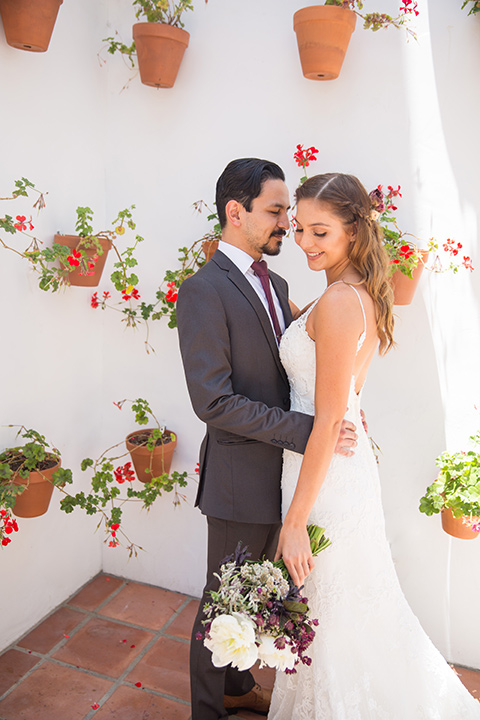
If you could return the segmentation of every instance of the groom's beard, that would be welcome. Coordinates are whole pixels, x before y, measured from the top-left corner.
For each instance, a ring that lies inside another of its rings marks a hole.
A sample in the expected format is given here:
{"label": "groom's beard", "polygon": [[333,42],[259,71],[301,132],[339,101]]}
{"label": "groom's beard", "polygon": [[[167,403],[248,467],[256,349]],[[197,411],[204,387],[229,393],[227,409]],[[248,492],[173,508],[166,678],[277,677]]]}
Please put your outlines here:
{"label": "groom's beard", "polygon": [[270,256],[275,256],[279,254],[282,246],[282,241],[287,231],[282,230],[278,230],[270,236],[269,241],[261,249],[263,254]]}

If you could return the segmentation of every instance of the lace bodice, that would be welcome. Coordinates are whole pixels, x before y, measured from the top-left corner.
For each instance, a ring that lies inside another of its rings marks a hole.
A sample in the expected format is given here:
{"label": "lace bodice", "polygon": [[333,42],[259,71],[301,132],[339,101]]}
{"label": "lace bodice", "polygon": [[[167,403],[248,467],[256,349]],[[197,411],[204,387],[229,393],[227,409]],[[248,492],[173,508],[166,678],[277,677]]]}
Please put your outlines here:
{"label": "lace bodice", "polygon": [[[283,336],[280,345],[280,357],[287,374],[290,385],[290,391],[291,409],[300,411],[310,415],[314,415],[314,402],[316,373],[315,364],[315,344],[308,334],[306,328],[307,319],[320,298],[318,298],[300,317],[289,326]],[[352,415],[354,406],[359,406],[361,393],[355,394],[356,379],[352,375],[349,402],[350,415]],[[365,312],[360,295],[354,286],[349,286],[356,292],[362,310],[364,322],[364,329],[358,340],[357,349],[357,354],[364,343],[366,335],[366,319]],[[332,283],[330,287],[338,283]]]}

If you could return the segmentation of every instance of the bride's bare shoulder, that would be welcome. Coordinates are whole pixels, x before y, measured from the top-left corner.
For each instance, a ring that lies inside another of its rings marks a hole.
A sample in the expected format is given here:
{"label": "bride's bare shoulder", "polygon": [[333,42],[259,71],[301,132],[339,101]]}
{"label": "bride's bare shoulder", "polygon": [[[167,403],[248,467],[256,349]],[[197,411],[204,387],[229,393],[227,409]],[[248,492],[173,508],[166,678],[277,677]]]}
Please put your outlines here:
{"label": "bride's bare shoulder", "polygon": [[[329,287],[318,300],[307,321],[307,331],[313,336],[320,331],[330,333],[334,328],[341,326],[345,332],[351,330],[356,332],[358,328],[363,329],[364,323],[362,309],[356,292],[346,283],[338,283]],[[371,300],[365,290],[356,288],[360,295],[363,306]]]}
{"label": "bride's bare shoulder", "polygon": [[320,298],[317,306],[322,309],[335,307],[338,311],[344,308],[348,310],[350,306],[362,304],[366,309],[374,306],[374,302],[363,284],[356,284],[344,282],[337,282],[328,287]]}

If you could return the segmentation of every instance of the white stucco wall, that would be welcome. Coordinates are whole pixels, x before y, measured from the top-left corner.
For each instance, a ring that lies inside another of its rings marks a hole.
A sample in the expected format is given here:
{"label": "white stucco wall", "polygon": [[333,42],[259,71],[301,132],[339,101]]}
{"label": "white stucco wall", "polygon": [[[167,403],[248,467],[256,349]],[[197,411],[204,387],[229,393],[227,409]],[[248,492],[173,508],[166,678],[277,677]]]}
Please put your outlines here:
{"label": "white stucco wall", "polygon": [[[144,86],[131,74],[121,58],[98,53],[103,39],[117,29],[129,43],[134,14],[129,0],[64,0],[48,53],[39,55],[11,49],[0,37],[2,158],[0,196],[6,195],[14,179],[24,175],[48,192],[47,207],[36,223],[39,236],[48,243],[55,231],[72,232],[77,204],[93,207],[98,228],[110,222],[118,209],[135,203],[138,232],[146,238],[138,251],[141,296],[152,296],[167,268],[175,268],[179,247],[189,245],[207,229],[206,218],[193,215],[191,204],[201,198],[212,204],[216,179],[230,159],[247,155],[271,158],[284,168],[292,192],[301,175],[292,158],[297,142],[321,150],[311,173],[336,170],[357,174],[369,190],[379,183],[402,186],[401,225],[420,236],[456,237],[478,266],[479,154],[474,127],[480,108],[478,85],[480,18],[469,16],[450,0],[419,0],[418,43],[393,30],[370,33],[357,26],[339,79],[328,83],[303,79],[291,20],[300,0],[209,0],[208,6],[197,0],[195,12],[184,17],[191,39],[174,89],[158,90]],[[449,659],[480,668],[480,650],[474,628],[480,543],[451,540],[441,531],[439,519],[419,515],[418,500],[435,475],[434,459],[445,447],[456,448],[478,427],[480,326],[480,266],[476,273],[425,277],[411,307],[397,308],[397,350],[374,362],[363,398],[372,434],[382,448],[381,473],[388,533],[402,588],[435,643]],[[175,333],[163,322],[152,325],[151,342],[157,353],[145,354],[142,333],[124,329],[115,314],[91,310],[88,289],[72,288],[58,295],[43,294],[19,257],[0,249],[0,278],[3,295],[3,377],[0,424],[23,423],[41,430],[63,451],[64,463],[75,471],[75,488],[85,488],[86,478],[79,470],[80,458],[97,455],[132,430],[128,409],[120,413],[111,403],[122,398],[148,397],[159,419],[179,434],[173,469],[193,471],[203,428],[190,409]],[[45,517],[21,522],[21,530],[0,554],[2,577],[9,579],[9,596],[0,593],[0,648],[6,646],[102,568],[108,572],[192,594],[200,593],[205,569],[205,522],[193,505],[196,487],[187,488],[187,504],[174,510],[168,495],[146,515],[131,507],[124,517],[132,536],[146,551],[130,561],[123,550],[105,548],[92,520],[78,511],[66,517],[54,501]],[[322,292],[323,280],[310,272],[291,238],[271,265],[289,280],[292,298],[300,305]],[[395,11],[397,0],[379,0],[364,9]],[[0,426],[0,447],[11,445],[12,430]]]}

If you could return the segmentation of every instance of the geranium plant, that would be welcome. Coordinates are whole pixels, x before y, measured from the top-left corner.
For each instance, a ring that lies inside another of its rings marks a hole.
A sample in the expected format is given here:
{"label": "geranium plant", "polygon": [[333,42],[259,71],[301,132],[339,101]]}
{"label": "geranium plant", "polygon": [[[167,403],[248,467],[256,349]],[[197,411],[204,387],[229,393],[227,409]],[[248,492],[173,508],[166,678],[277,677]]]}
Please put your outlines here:
{"label": "geranium plant", "polygon": [[304,149],[302,144],[298,144],[296,147],[296,150],[293,157],[298,166],[303,170],[304,174],[300,180],[300,184],[303,184],[308,178],[306,170],[309,166],[312,161],[316,161],[319,150],[313,146],[309,148]]}
{"label": "geranium plant", "polygon": [[[422,253],[418,248],[416,242],[420,243],[419,238],[410,233],[402,231],[398,225],[396,215],[398,198],[402,197],[401,186],[396,189],[389,185],[386,192],[381,184],[369,193],[372,205],[371,218],[379,223],[382,228],[385,246],[390,258],[390,267],[391,273],[399,270],[405,275],[411,278],[413,270],[423,261]],[[473,272],[472,259],[462,253],[462,244],[449,238],[440,243],[433,237],[426,242],[425,250],[433,255],[433,260],[425,268],[434,272],[444,272],[450,270],[457,273],[461,266]]]}
{"label": "geranium plant", "polygon": [[363,20],[365,29],[370,29],[374,31],[391,26],[395,27],[399,29],[404,28],[413,36],[416,34],[406,25],[411,15],[419,16],[419,13],[416,0],[401,0],[400,6],[397,15],[393,17],[387,14],[375,12],[365,13],[361,12],[364,4],[362,0],[325,0],[325,5],[334,5],[352,10],[359,17]]}
{"label": "geranium plant", "polygon": [[[459,451],[454,453],[444,452],[435,461],[440,470],[437,478],[427,489],[425,494],[420,501],[420,512],[430,516],[449,508],[455,518],[463,517],[465,524],[469,525],[475,532],[480,532],[480,453],[477,448],[466,451]],[[478,448],[480,444],[480,431],[470,437],[472,444]]]}
{"label": "geranium plant", "polygon": [[[42,290],[55,292],[61,287],[69,284],[69,273],[77,267],[81,274],[91,275],[98,257],[104,253],[101,240],[108,241],[117,257],[111,276],[111,280],[115,289],[122,294],[122,299],[127,300],[138,294],[133,288],[138,282],[138,277],[131,270],[138,264],[133,254],[139,242],[143,241],[142,236],[136,235],[133,245],[122,251],[117,247],[118,237],[124,235],[126,227],[133,232],[136,227],[132,214],[133,206],[120,211],[112,223],[113,229],[102,230],[94,233],[93,226],[93,211],[88,207],[77,207],[75,229],[80,240],[73,250],[55,241],[51,247],[44,247],[44,243],[32,234],[33,227],[31,214],[28,220],[25,215],[17,215],[15,219],[8,214],[0,218],[0,230],[13,235],[19,234],[27,238],[29,245],[23,250],[10,246],[0,235],[0,242],[3,247],[26,259],[39,276],[39,286]],[[39,210],[45,207],[45,194],[37,190],[29,180],[23,178],[15,182],[15,188],[11,196],[0,200],[14,200],[33,191],[39,195],[33,207]]]}
{"label": "geranium plant", "polygon": [[[29,477],[32,472],[42,473],[56,466],[60,460],[60,454],[59,450],[49,445],[44,436],[37,431],[20,426],[17,435],[25,441],[23,445],[15,446],[7,449],[0,453],[0,541],[2,546],[8,545],[11,541],[11,534],[18,531],[18,524],[12,513],[18,497],[29,488]],[[62,486],[73,481],[70,469],[58,468],[48,480],[55,486]]]}
{"label": "geranium plant", "polygon": [[[127,316],[130,325],[135,326],[144,321],[147,331],[146,350],[153,349],[148,341],[149,333],[148,321],[168,318],[168,327],[176,329],[176,302],[179,288],[184,280],[205,264],[206,260],[206,250],[205,243],[218,241],[221,237],[221,230],[217,213],[210,208],[201,200],[194,203],[193,207],[196,212],[201,213],[205,208],[208,213],[207,220],[214,223],[212,229],[207,232],[189,247],[182,247],[178,249],[179,255],[178,261],[180,266],[173,270],[166,270],[162,283],[157,291],[154,302],[141,301],[129,307]],[[110,294],[104,292],[103,296],[97,292],[92,295],[91,302],[92,307],[104,309],[108,308],[119,309],[118,305],[112,304]],[[139,300],[139,295],[133,295],[134,299]]]}
{"label": "geranium plant", "polygon": [[[170,474],[165,472],[157,476],[153,474],[149,482],[144,483],[141,490],[134,489],[133,483],[135,476],[131,461],[119,462],[129,454],[126,450],[117,454],[116,449],[121,446],[125,449],[124,440],[106,450],[95,460],[86,457],[81,464],[82,471],[92,472],[89,492],[80,491],[74,495],[66,493],[60,504],[61,509],[70,514],[77,506],[85,511],[87,515],[100,515],[99,527],[103,525],[106,535],[105,543],[112,548],[124,544],[129,552],[129,556],[136,555],[142,548],[131,541],[124,531],[122,523],[122,509],[124,504],[130,501],[140,503],[142,508],[148,511],[157,498],[165,492],[174,492],[173,503],[177,507],[185,497],[178,491],[187,485],[189,476],[186,471],[182,473],[174,471]],[[146,425],[150,416],[155,423],[156,427],[144,444],[152,451],[158,441],[163,444],[165,428],[161,427],[146,400],[140,398],[134,401],[123,400],[115,404],[120,410],[127,401],[131,404],[136,424]],[[122,495],[124,487],[127,491]]]}
{"label": "geranium plant", "polygon": [[468,15],[475,14],[479,12],[480,12],[480,0],[465,0],[462,6],[462,10],[466,7],[470,8],[469,9]]}
{"label": "geranium plant", "polygon": [[[126,502],[138,502],[147,511],[164,492],[173,492],[173,505],[178,506],[185,498],[179,490],[187,485],[189,476],[186,472],[163,472],[158,475],[152,473],[148,482],[142,483],[142,489],[136,489],[133,484],[135,477],[131,461],[119,462],[128,455],[124,440],[103,452],[98,459],[85,458],[81,464],[81,469],[92,473],[89,490],[72,494],[64,487],[73,482],[71,469],[60,468],[54,472],[50,481],[64,496],[60,502],[60,508],[69,514],[78,506],[89,515],[100,515],[99,527],[103,525],[106,535],[105,541],[109,547],[126,546],[130,556],[136,555],[141,548],[129,539],[122,526],[122,508]],[[28,488],[28,476],[33,471],[41,472],[56,465],[60,458],[60,451],[49,445],[44,436],[34,430],[28,430],[21,425],[19,432],[26,443],[22,446],[7,449],[0,454],[0,544],[6,547],[11,541],[11,534],[18,531],[18,524],[12,513],[17,497]],[[151,417],[157,426],[143,443],[149,450],[158,443],[162,444],[171,440],[157,421],[147,401],[141,398],[130,402],[138,425],[145,425]],[[114,404],[120,409],[127,400]],[[124,452],[115,452],[121,445]],[[122,494],[123,487],[127,491]]]}
{"label": "geranium plant", "polygon": [[[319,151],[314,145],[306,149],[302,144],[297,144],[293,157],[298,167],[302,169],[303,174],[299,181],[301,186],[308,178],[307,170],[311,162],[316,162]],[[294,203],[289,211],[290,219],[290,226],[287,235],[289,235],[292,230],[295,231],[296,222],[295,219],[296,203]]]}
{"label": "geranium plant", "polygon": [[[135,9],[135,17],[139,20],[150,22],[156,22],[173,26],[183,28],[184,24],[182,18],[183,13],[194,9],[192,0],[181,0],[177,2],[169,0],[133,0],[133,5]],[[134,40],[129,46],[114,37],[109,37],[102,40],[108,44],[107,52],[113,55],[118,52],[127,57],[132,67],[135,67],[136,49]],[[209,1],[205,0],[205,4]]]}
{"label": "geranium plant", "polygon": [[[4,197],[0,197],[0,201],[13,201],[23,197],[28,197],[29,193],[33,192],[39,195],[33,206],[38,212],[45,207],[45,194],[38,190],[33,183],[23,176],[20,180],[16,180],[14,184],[14,188],[10,196]],[[4,217],[0,216],[0,230],[10,234],[14,235],[18,232],[26,233],[27,230],[31,232],[34,228],[31,213],[28,220],[26,215],[18,215],[15,217],[5,213]],[[24,258],[25,253],[15,248],[10,247],[0,235],[0,243],[3,247],[12,251]]]}
{"label": "geranium plant", "polygon": [[171,25],[177,27],[184,27],[182,20],[183,13],[194,9],[192,0],[180,0],[177,2],[169,0],[133,0],[133,5],[136,9],[135,15],[137,19],[144,17],[147,22],[157,22]]}

